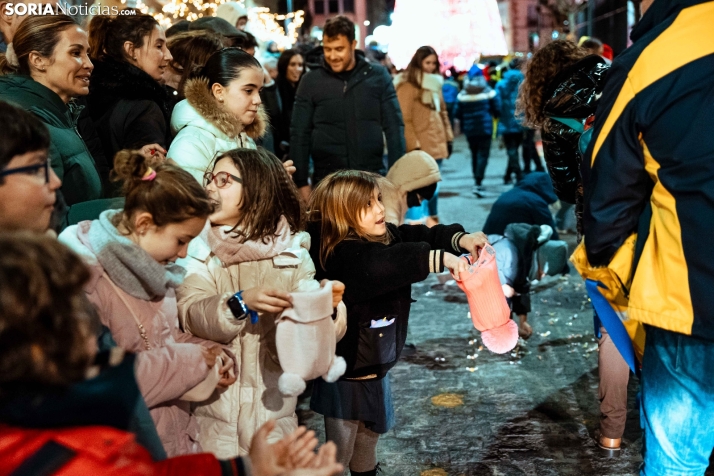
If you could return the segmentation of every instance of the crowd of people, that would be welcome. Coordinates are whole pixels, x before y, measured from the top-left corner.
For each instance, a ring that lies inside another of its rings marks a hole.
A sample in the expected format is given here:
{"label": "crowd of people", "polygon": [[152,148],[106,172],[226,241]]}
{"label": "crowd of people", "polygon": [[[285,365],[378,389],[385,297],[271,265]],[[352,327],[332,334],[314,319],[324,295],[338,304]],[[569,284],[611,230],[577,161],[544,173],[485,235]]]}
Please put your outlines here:
{"label": "crowd of people", "polygon": [[[376,475],[378,438],[395,426],[389,371],[399,360],[406,341],[413,284],[446,270],[457,276],[470,268],[463,254],[477,256],[488,243],[498,250],[499,276],[522,338],[529,338],[530,280],[568,272],[567,248],[549,206],[558,201],[575,207],[578,246],[572,259],[582,277],[601,283],[603,292],[647,346],[639,359],[644,450],[643,476],[704,473],[714,442],[705,429],[713,399],[708,359],[714,348],[707,286],[713,274],[705,241],[711,215],[712,147],[705,139],[714,121],[712,74],[714,3],[710,0],[642,1],[643,18],[632,33],[633,45],[616,58],[596,39],[552,41],[528,57],[442,76],[438,52],[421,46],[401,73],[384,67],[385,57],[358,50],[354,23],[342,15],[326,21],[321,46],[302,46],[256,58],[257,39],[246,30],[248,11],[234,1],[221,4],[215,16],[180,22],[165,31],[151,15],[96,16],[85,26],[66,15],[0,16],[0,303],[0,474],[25,474],[42,465],[63,474]],[[330,292],[336,354],[345,359],[341,378],[314,380],[309,407],[325,417],[326,442],[319,447],[315,433],[297,425],[297,397],[282,391],[276,324],[300,292]],[[494,138],[501,137],[509,160],[502,181],[516,185],[495,202],[482,231],[468,232],[459,224],[440,224],[438,201],[441,164],[452,154],[455,130],[464,133],[471,151],[475,197],[485,197],[483,183]],[[600,447],[613,454],[620,450],[627,412],[628,366],[618,330],[595,312],[599,349]],[[536,133],[542,137],[545,167],[535,146]]]}

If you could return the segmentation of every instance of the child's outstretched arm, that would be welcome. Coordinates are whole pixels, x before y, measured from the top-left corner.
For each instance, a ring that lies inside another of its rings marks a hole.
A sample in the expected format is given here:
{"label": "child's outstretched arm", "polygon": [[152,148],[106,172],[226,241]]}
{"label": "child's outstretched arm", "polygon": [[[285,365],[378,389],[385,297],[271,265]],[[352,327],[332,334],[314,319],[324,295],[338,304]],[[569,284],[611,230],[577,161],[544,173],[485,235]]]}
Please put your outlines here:
{"label": "child's outstretched arm", "polygon": [[397,228],[403,242],[425,242],[429,244],[432,249],[442,249],[449,253],[460,255],[464,253],[476,253],[480,247],[484,246],[487,242],[486,235],[481,232],[467,234],[462,226],[458,224],[451,225],[437,225],[430,228],[424,225],[403,225]]}
{"label": "child's outstretched arm", "polygon": [[363,242],[355,240],[341,243],[337,252],[341,258],[331,260],[331,278],[343,282],[346,286],[344,298],[345,302],[357,302],[370,299],[376,296],[383,295],[413,283],[424,281],[430,272],[441,272],[444,268],[444,250],[431,250],[430,246],[427,242],[398,243],[388,247],[378,243]]}

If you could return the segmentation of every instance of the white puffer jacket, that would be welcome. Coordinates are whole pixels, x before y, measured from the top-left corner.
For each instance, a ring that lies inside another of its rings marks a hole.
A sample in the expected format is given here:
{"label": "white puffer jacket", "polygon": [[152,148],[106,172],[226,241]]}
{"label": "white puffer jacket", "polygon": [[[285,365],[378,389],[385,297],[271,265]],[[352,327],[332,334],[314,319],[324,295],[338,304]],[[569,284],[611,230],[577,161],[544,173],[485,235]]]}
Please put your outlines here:
{"label": "white puffer jacket", "polygon": [[175,106],[171,119],[171,130],[175,136],[166,156],[179,166],[193,175],[199,182],[203,184],[203,175],[216,157],[220,154],[233,149],[240,148],[256,149],[254,140],[262,136],[266,129],[266,116],[262,105],[252,124],[245,126],[234,116],[223,109],[208,89],[208,80],[199,78],[187,81],[184,91],[186,98]]}
{"label": "white puffer jacket", "polygon": [[[309,291],[319,288],[319,283],[314,279],[315,268],[309,254],[310,236],[303,231],[294,235],[289,248],[273,258],[246,262],[228,266],[212,253],[207,243],[200,236],[189,244],[188,257],[180,263],[188,269],[184,284],[177,290],[180,322],[184,331],[203,338],[229,345],[237,360],[238,380],[215,401],[198,406],[194,411],[200,426],[199,441],[205,451],[210,451],[220,458],[228,458],[248,453],[251,440],[258,428],[272,418],[278,422],[269,440],[272,444],[298,427],[295,412],[297,397],[283,397],[278,390],[278,379],[282,373],[275,345],[275,321],[279,314],[259,313],[258,324],[251,324],[250,319],[236,320],[227,307],[227,301],[235,292],[259,286],[264,286],[288,292]],[[341,302],[336,320],[337,340],[341,339],[346,329],[346,309]]]}

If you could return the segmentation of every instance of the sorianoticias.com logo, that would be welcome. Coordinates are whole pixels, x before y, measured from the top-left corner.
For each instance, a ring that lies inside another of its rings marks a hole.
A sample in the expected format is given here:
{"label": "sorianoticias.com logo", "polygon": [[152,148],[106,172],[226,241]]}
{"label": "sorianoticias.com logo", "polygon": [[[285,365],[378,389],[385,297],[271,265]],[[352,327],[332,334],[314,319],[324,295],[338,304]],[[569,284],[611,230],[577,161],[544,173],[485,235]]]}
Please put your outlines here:
{"label": "sorianoticias.com logo", "polygon": [[103,15],[135,15],[136,11],[132,9],[128,10],[121,10],[116,6],[104,6],[97,4],[89,6],[85,5],[71,5],[65,2],[59,2],[55,3],[5,3],[4,14],[11,16],[16,15],[20,16],[31,15],[54,15],[63,14],[72,16]]}

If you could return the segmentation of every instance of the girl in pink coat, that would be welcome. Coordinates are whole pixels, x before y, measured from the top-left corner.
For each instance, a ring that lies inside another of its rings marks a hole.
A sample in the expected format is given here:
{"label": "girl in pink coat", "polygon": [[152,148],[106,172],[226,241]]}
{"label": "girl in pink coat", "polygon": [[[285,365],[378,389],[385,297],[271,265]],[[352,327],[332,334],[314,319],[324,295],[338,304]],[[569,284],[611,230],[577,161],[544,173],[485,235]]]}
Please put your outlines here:
{"label": "girl in pink coat", "polygon": [[109,210],[102,213],[98,220],[82,222],[65,230],[59,239],[80,255],[92,270],[92,277],[85,289],[88,299],[95,305],[103,324],[109,328],[118,345],[128,351],[137,353],[137,380],[168,456],[200,452],[201,448],[197,441],[198,426],[191,412],[188,391],[213,377],[213,387],[225,387],[236,381],[231,372],[235,361],[219,345],[184,333],[179,329],[175,289],[183,280],[186,271],[175,263],[176,259],[186,256],[188,243],[202,230],[213,207],[204,190],[188,173],[172,165],[160,165],[154,171],[140,154],[124,151],[116,155],[114,172],[117,179],[124,182],[126,201],[124,210]]}

